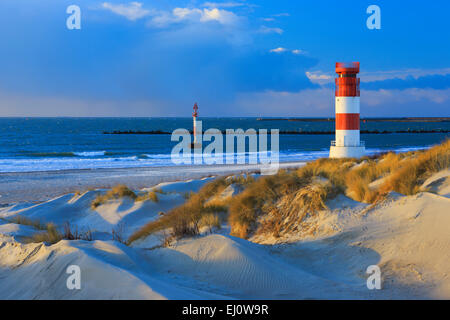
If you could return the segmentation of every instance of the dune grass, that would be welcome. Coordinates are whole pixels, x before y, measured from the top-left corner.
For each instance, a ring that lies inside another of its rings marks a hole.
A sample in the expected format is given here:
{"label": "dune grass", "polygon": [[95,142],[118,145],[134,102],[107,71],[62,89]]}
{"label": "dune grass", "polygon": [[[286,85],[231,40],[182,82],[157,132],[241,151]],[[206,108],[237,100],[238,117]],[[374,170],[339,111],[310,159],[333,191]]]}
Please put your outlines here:
{"label": "dune grass", "polygon": [[25,237],[24,240],[25,243],[35,243],[44,242],[49,244],[53,244],[58,242],[63,239],[72,240],[92,240],[92,236],[90,230],[83,232],[78,232],[77,228],[73,231],[69,223],[65,223],[63,228],[63,232],[58,231],[58,229],[55,224],[51,223],[44,223],[37,219],[33,219],[20,215],[16,215],[6,220],[9,222],[33,227],[39,231],[29,237]]}
{"label": "dune grass", "polygon": [[199,222],[199,226],[201,227],[205,227],[209,229],[209,233],[212,233],[214,229],[218,229],[217,230],[221,228],[221,220],[218,214],[214,214],[210,213],[211,214],[206,214],[201,217]]}
{"label": "dune grass", "polygon": [[40,229],[44,232],[38,232],[31,236],[24,239],[24,243],[38,243],[43,242],[49,244],[54,244],[62,240],[78,240],[93,241],[92,234],[89,228],[83,232],[78,231],[77,226],[73,229],[70,224],[66,222],[63,227],[63,232],[59,231],[56,225],[52,223],[48,223],[45,225],[45,229]]}
{"label": "dune grass", "polygon": [[280,201],[296,208],[303,208],[303,210],[317,210],[325,208],[325,200],[332,195],[337,193],[330,183],[322,183],[314,182],[314,177],[319,174],[314,170],[318,167],[306,165],[306,166],[294,171],[289,171],[281,170],[278,174],[271,176],[264,176],[250,184],[243,192],[232,199],[229,208],[229,222],[231,226],[231,234],[238,237],[247,238],[251,232],[255,230],[257,220],[260,216],[267,215],[271,216],[263,228],[264,229],[277,225],[290,214],[288,208],[280,208]]}
{"label": "dune grass", "polygon": [[59,241],[63,238],[61,233],[57,230],[56,226],[52,223],[44,223],[37,219],[33,219],[19,215],[14,216],[8,219],[9,222],[24,225],[33,227],[41,232],[36,233],[30,237],[26,237],[23,241],[27,243],[36,242],[45,242],[53,244]]}
{"label": "dune grass", "polygon": [[55,225],[51,223],[46,224],[46,229],[44,232],[40,232],[36,233],[30,237],[26,238],[23,242],[30,243],[39,243],[44,242],[50,244],[54,244],[58,242],[63,239],[63,238],[62,234],[58,231]]}
{"label": "dune grass", "polygon": [[134,200],[138,199],[137,198],[137,195],[130,189],[126,186],[122,184],[118,184],[104,194],[99,195],[93,200],[91,204],[91,208],[94,210],[101,205],[107,202],[108,200],[119,199],[124,197],[128,197]]}
{"label": "dune grass", "polygon": [[151,201],[157,203],[159,202],[158,194],[165,194],[162,189],[158,188],[142,194],[137,194],[125,185],[121,184],[118,184],[103,194],[100,194],[92,201],[91,206],[92,210],[95,210],[96,208],[110,200],[118,199],[122,198],[127,197],[137,202]]}
{"label": "dune grass", "polygon": [[[263,177],[249,184],[243,192],[232,200],[229,206],[229,222],[231,226],[231,234],[245,239],[251,232],[270,232],[276,236],[282,231],[290,230],[292,225],[301,221],[306,216],[326,208],[325,201],[343,192],[348,196],[357,201],[368,203],[374,203],[384,198],[387,193],[394,191],[407,195],[417,193],[425,180],[433,174],[450,166],[450,139],[427,150],[397,154],[392,152],[360,159],[333,159],[323,158],[309,163],[305,166],[293,171],[281,171],[276,175],[268,177]],[[380,185],[373,187],[369,185],[377,179],[382,179]],[[257,222],[260,216],[266,217],[263,221]]]}
{"label": "dune grass", "polygon": [[400,163],[397,170],[396,170],[389,176],[381,187],[379,192],[384,192],[395,191],[407,195],[415,194],[420,191],[420,187],[426,179],[434,173],[450,167],[450,138],[440,145],[435,146],[429,149],[429,150],[411,153],[409,157]]}
{"label": "dune grass", "polygon": [[210,198],[224,190],[232,182],[222,178],[218,178],[206,184],[196,193],[191,193],[189,197],[184,204],[171,210],[167,213],[163,215],[157,220],[147,224],[130,236],[127,243],[131,243],[137,240],[159,231],[170,229],[170,236],[176,239],[187,236],[193,236],[199,234],[200,222],[202,218],[204,222],[212,218],[203,218],[206,215],[222,212],[228,209],[224,206],[206,203]]}
{"label": "dune grass", "polygon": [[[384,198],[387,193],[394,191],[407,195],[419,192],[422,184],[431,174],[450,167],[450,138],[441,144],[425,150],[397,154],[390,152],[360,159],[332,159],[324,158],[311,162],[297,170],[281,170],[276,174],[255,179],[249,175],[217,179],[207,184],[197,193],[189,193],[184,204],[172,210],[157,220],[148,224],[139,230],[128,239],[129,243],[158,231],[170,229],[174,238],[198,234],[200,225],[219,225],[216,220],[217,212],[227,212],[232,235],[245,238],[256,232],[269,232],[276,236],[284,232],[291,231],[306,217],[326,208],[326,201],[342,193],[357,201],[374,204]],[[224,202],[208,201],[212,196],[217,195],[232,183],[242,188],[242,192]],[[377,184],[370,184],[377,180]]]}
{"label": "dune grass", "polygon": [[20,215],[16,215],[12,217],[7,219],[9,222],[22,225],[31,226],[39,230],[47,230],[47,224],[43,223],[38,219],[33,219]]}
{"label": "dune grass", "polygon": [[159,202],[159,198],[156,191],[150,191],[142,195],[137,196],[136,200],[137,202],[142,201],[151,201],[157,203]]}
{"label": "dune grass", "polygon": [[237,187],[244,188],[246,187],[255,181],[255,180],[252,175],[248,174],[239,174],[241,175],[230,176],[228,179],[230,183],[236,185]]}

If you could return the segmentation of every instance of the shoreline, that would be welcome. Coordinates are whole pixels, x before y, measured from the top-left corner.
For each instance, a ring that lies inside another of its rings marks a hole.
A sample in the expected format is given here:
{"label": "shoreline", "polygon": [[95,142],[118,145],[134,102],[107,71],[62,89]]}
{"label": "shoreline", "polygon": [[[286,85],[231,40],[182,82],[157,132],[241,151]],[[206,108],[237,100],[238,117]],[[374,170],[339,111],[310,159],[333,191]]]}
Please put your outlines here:
{"label": "shoreline", "polygon": [[[0,206],[29,202],[40,202],[49,200],[56,197],[71,193],[93,189],[106,189],[118,184],[125,184],[132,189],[140,189],[153,186],[165,182],[185,181],[193,179],[200,179],[213,176],[255,172],[260,170],[262,164],[236,164],[228,165],[221,165],[170,166],[151,167],[121,168],[74,169],[55,171],[11,172],[0,173]],[[279,162],[279,169],[299,167],[305,165],[306,161]]]}

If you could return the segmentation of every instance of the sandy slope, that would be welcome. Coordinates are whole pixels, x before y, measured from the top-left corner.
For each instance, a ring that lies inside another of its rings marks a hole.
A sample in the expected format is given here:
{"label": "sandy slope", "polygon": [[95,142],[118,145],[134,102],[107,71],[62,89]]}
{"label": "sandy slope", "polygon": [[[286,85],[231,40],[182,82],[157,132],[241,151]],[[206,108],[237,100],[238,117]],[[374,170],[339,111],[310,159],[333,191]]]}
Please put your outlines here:
{"label": "sandy slope", "polygon": [[[100,191],[89,191],[79,195],[69,194],[38,204],[23,204],[0,208],[0,218],[6,219],[18,214],[33,219],[37,219],[43,222],[52,222],[60,226],[68,222],[72,228],[76,228],[80,231],[85,231],[89,228],[93,233],[95,239],[110,240],[112,230],[121,227],[126,238],[143,225],[157,218],[159,212],[167,212],[172,208],[181,204],[185,201],[184,194],[189,191],[196,191],[213,178],[206,178],[198,180],[191,180],[186,182],[164,183],[142,190],[147,191],[157,187],[167,194],[158,194],[159,202],[155,203],[151,201],[135,202],[127,198],[109,201],[94,210],[90,209],[90,205]],[[23,233],[18,230],[13,235],[20,236],[24,236],[29,234],[25,228]],[[12,234],[10,231],[4,234]]]}
{"label": "sandy slope", "polygon": [[[362,299],[437,298],[450,299],[450,217],[447,179],[450,174],[441,172],[427,180],[423,187],[430,191],[407,197],[392,193],[387,200],[373,207],[356,202],[342,195],[327,203],[330,209],[310,218],[309,223],[316,232],[293,234],[283,239],[284,243],[274,244],[276,239],[251,239],[263,245],[225,235],[227,228],[221,233],[183,240],[168,248],[141,249],[145,246],[128,247],[116,242],[98,240],[93,242],[75,241],[62,241],[52,246],[40,244],[21,244],[18,240],[34,231],[29,227],[16,225],[0,219],[0,298],[33,299],[53,298],[58,299],[132,299],[213,299],[218,298],[259,299],[316,299],[320,298],[343,299],[347,298]],[[159,186],[169,193],[162,196],[159,203],[134,203],[128,200],[110,202],[94,211],[88,208],[95,191],[76,197],[72,195],[63,196],[38,205],[21,205],[1,208],[0,217],[7,218],[18,213],[34,218],[62,223],[68,220],[81,228],[87,225],[97,231],[97,239],[110,239],[110,229],[120,223],[125,223],[129,228],[126,233],[157,217],[157,212],[183,202],[182,193],[192,189],[198,189],[205,181],[194,180],[186,183],[167,184]],[[82,289],[73,291],[66,288],[66,268],[73,264],[80,265],[82,272]],[[377,264],[381,269],[383,282],[381,290],[368,290],[366,286],[366,267]]]}
{"label": "sandy slope", "polygon": [[414,196],[403,197],[391,203],[368,212],[363,224],[352,227],[361,230],[357,240],[362,241],[358,245],[372,249],[380,255],[380,260],[378,264],[384,272],[386,291],[393,287],[400,286],[407,288],[410,292],[419,296],[450,299],[450,199],[445,197],[429,193],[420,193]]}
{"label": "sandy slope", "polygon": [[[52,246],[46,246],[42,244],[33,244],[23,245],[16,242],[10,237],[0,236],[0,278],[1,286],[0,299],[197,299],[204,298],[211,299],[218,298],[217,295],[200,292],[194,289],[180,287],[176,284],[164,281],[164,277],[159,276],[153,272],[151,265],[136,251],[118,243],[99,241],[90,242],[78,241],[62,241]],[[66,270],[69,265],[78,265],[81,269],[81,290],[69,290],[66,285],[67,277]]]}
{"label": "sandy slope", "polygon": [[450,170],[444,170],[442,171],[437,173],[425,181],[423,185],[422,184],[422,188],[431,192],[450,198]]}
{"label": "sandy slope", "polygon": [[[1,283],[0,298],[5,299],[181,299],[225,299],[235,298],[258,299],[284,299],[353,298],[368,297],[369,292],[360,286],[352,286],[314,275],[273,255],[267,249],[244,240],[221,235],[212,235],[188,240],[182,242],[174,248],[148,251],[129,248],[117,243],[101,241],[88,242],[80,241],[62,241],[52,246],[46,246],[42,244],[19,244],[10,237],[0,236],[0,278]],[[82,290],[70,290],[66,288],[67,275],[65,271],[69,265],[79,265],[82,271]]]}

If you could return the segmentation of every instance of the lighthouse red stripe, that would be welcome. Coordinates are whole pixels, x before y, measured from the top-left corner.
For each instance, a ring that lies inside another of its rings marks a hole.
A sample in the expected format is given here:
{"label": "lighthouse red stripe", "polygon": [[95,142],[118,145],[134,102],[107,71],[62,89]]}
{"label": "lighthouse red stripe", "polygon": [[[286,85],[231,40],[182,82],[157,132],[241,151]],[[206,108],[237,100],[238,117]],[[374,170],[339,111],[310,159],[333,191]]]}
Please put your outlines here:
{"label": "lighthouse red stripe", "polygon": [[360,79],[358,78],[354,78],[345,77],[341,78],[336,78],[335,81],[336,88],[335,91],[335,96],[337,97],[354,96],[360,96]]}
{"label": "lighthouse red stripe", "polygon": [[336,130],[359,130],[360,128],[360,117],[359,113],[337,113],[336,116]]}

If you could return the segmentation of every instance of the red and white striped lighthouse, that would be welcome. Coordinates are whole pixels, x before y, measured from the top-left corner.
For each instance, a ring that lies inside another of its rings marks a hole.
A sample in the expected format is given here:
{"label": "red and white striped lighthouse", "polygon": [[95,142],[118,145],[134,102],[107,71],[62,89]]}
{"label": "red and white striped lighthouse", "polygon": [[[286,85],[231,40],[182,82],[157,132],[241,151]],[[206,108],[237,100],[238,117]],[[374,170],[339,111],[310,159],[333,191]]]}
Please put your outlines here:
{"label": "red and white striped lighthouse", "polygon": [[193,114],[192,112],[193,120],[193,141],[191,144],[191,148],[197,149],[202,147],[201,139],[202,131],[202,125],[201,121],[197,122],[198,112],[198,107],[197,103],[195,103],[193,109]]}
{"label": "red and white striped lighthouse", "polygon": [[340,158],[353,157],[358,158],[364,156],[365,152],[364,142],[360,141],[360,88],[359,90],[360,79],[356,77],[359,72],[359,62],[342,63],[338,62],[336,65],[336,72],[338,76],[335,80],[336,89],[335,90],[335,141],[332,141],[330,149],[330,158]]}
{"label": "red and white striped lighthouse", "polygon": [[192,114],[193,118],[193,130],[194,144],[197,143],[197,123],[198,111],[198,107],[197,103],[195,103],[193,109],[194,110]]}

